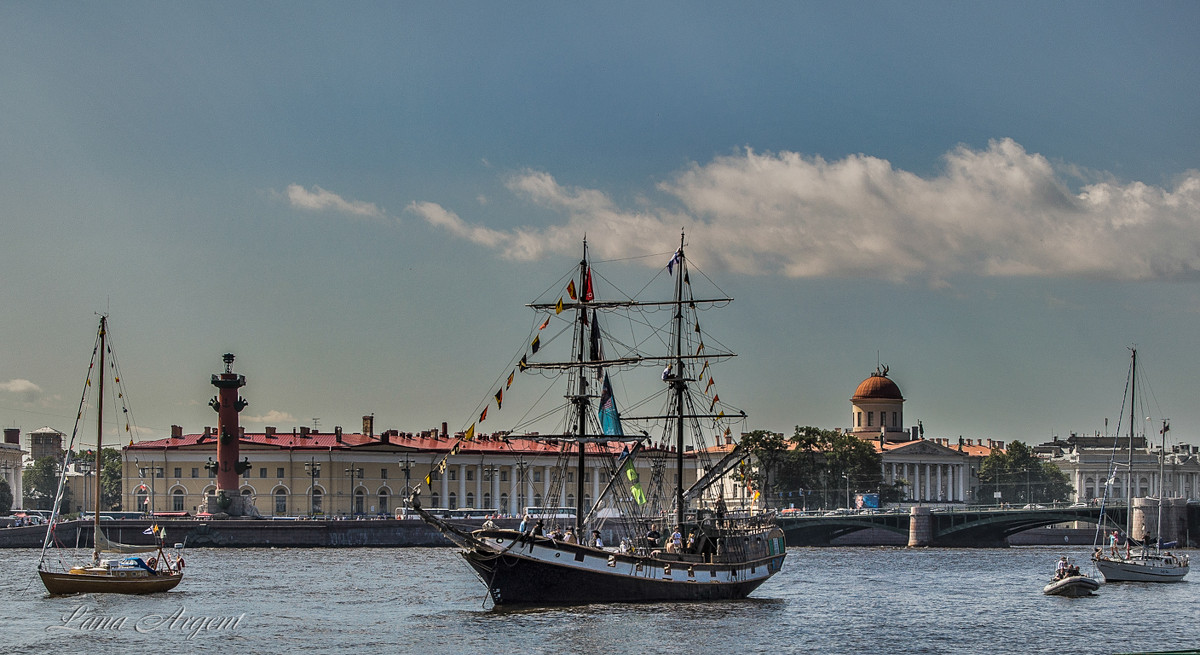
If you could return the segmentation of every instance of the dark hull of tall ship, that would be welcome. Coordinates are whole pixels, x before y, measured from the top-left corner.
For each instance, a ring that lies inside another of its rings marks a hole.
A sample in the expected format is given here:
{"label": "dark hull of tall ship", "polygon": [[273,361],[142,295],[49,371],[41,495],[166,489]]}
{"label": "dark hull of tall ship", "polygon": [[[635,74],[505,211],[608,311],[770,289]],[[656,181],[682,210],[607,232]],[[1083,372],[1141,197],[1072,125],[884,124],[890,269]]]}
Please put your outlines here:
{"label": "dark hull of tall ship", "polygon": [[584,604],[588,603],[727,600],[745,598],[780,569],[785,555],[782,531],[771,535],[772,544],[764,549],[765,556],[755,560],[734,562],[706,561],[700,556],[657,554],[653,556],[626,554],[556,541],[545,537],[524,536],[514,530],[475,531],[476,545],[463,551],[463,556],[487,587],[493,601],[498,605],[527,604]]}

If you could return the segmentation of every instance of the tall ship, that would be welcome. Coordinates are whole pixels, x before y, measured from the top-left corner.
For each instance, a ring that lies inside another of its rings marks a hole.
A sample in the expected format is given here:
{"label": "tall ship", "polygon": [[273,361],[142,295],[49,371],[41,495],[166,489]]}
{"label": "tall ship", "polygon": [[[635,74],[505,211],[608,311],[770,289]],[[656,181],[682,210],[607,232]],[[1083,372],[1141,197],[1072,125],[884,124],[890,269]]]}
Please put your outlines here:
{"label": "tall ship", "polygon": [[[566,393],[554,411],[535,415],[555,421],[550,431],[503,431],[504,440],[529,439],[556,445],[560,458],[543,509],[532,507],[518,529],[502,529],[489,522],[472,531],[421,506],[419,494],[410,499],[414,511],[453,541],[496,605],[737,599],[746,597],[781,569],[786,555],[784,535],[773,512],[727,508],[720,482],[744,461],[745,453],[733,443],[733,426],[744,426],[747,415],[723,403],[714,389],[714,365],[735,355],[710,338],[697,319],[704,310],[725,307],[733,300],[719,293],[701,297],[694,293],[682,235],[680,245],[639,294],[670,286],[670,299],[652,300],[613,292],[613,298],[600,298],[596,290],[609,280],[589,261],[586,241],[577,271],[563,276],[540,300],[528,305],[535,313],[530,340],[524,343],[512,373],[543,378]],[[613,390],[646,392],[645,400],[625,404],[631,410],[622,416]],[[584,483],[589,470],[603,472],[603,489],[591,503]],[[567,357],[552,357],[548,346],[570,337]],[[685,463],[697,465],[696,482],[685,486]],[[475,422],[463,433],[462,442],[475,438]],[[652,471],[645,481],[639,471]]]}
{"label": "tall ship", "polygon": [[[154,525],[149,531],[154,543],[147,545],[124,544],[108,540],[101,526],[103,463],[103,447],[106,380],[111,379],[111,384],[107,386],[114,400],[120,400],[128,431],[130,421],[125,392],[120,380],[109,340],[107,316],[102,314],[75,424],[68,446],[36,572],[51,595],[90,593],[144,594],[168,591],[179,584],[183,576],[184,560],[177,551],[164,550],[165,531]],[[75,448],[90,407],[95,407],[96,441],[93,466],[95,483],[92,513],[92,547],[89,556],[80,556],[72,545],[61,541],[57,528],[63,518],[63,502],[67,471],[76,455]]]}

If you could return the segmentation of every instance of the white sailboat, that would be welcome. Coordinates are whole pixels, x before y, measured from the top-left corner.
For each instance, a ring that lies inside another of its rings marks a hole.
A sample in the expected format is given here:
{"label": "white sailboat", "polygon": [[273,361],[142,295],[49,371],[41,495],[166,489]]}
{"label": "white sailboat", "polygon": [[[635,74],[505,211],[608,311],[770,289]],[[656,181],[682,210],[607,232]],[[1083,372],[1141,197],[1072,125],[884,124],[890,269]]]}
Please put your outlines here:
{"label": "white sailboat", "polygon": [[[1163,491],[1162,487],[1166,434],[1169,430],[1168,423],[1164,419],[1160,433],[1162,437],[1162,449],[1159,454],[1159,468],[1157,498],[1158,508],[1155,543],[1152,550],[1146,538],[1136,550],[1129,543],[1132,511],[1132,479],[1128,483],[1126,532],[1127,546],[1123,553],[1120,549],[1111,549],[1107,552],[1097,547],[1092,558],[1094,564],[1104,577],[1106,582],[1177,582],[1183,579],[1189,571],[1189,561],[1187,555],[1179,556],[1161,550]],[[1135,414],[1135,395],[1137,354],[1136,349],[1132,349],[1130,393],[1129,463],[1126,475],[1132,478],[1132,456]]]}

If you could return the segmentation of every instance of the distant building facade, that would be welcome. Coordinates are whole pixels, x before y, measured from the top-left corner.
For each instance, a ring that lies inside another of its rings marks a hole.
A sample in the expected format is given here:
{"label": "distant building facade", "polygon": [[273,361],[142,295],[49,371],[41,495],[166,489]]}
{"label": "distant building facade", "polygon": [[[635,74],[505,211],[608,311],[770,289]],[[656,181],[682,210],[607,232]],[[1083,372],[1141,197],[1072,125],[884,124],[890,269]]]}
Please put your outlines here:
{"label": "distant building facade", "polygon": [[[1160,457],[1163,465],[1163,496],[1167,498],[1200,498],[1200,447],[1185,445],[1173,445],[1163,454],[1161,445],[1149,445],[1144,435],[1131,437],[1091,436],[1072,434],[1065,439],[1055,438],[1034,448],[1035,453],[1058,466],[1069,478],[1075,491],[1072,499],[1076,502],[1093,502],[1104,497],[1111,476],[1111,487],[1108,491],[1109,499],[1120,501],[1126,498],[1154,497],[1158,495]],[[1128,467],[1132,443],[1132,470]]]}
{"label": "distant building facade", "polygon": [[[332,516],[397,514],[414,487],[421,486],[421,505],[430,508],[473,508],[487,514],[519,515],[527,506],[575,505],[577,484],[573,459],[564,465],[558,444],[494,435],[479,435],[463,443],[443,427],[410,434],[390,429],[376,436],[365,416],[363,433],[321,432],[304,427],[283,433],[270,426],[262,432],[242,432],[239,452],[251,465],[241,477],[241,492],[262,516],[328,515]],[[123,507],[128,510],[195,513],[216,490],[216,474],[205,466],[216,457],[217,433],[212,427],[199,434],[186,434],[175,425],[169,438],[135,443],[123,449]],[[603,457],[618,457],[618,452],[595,451],[584,474],[584,505],[590,505],[609,480]],[[641,480],[652,480],[653,448],[636,459]],[[694,453],[685,456],[684,482],[689,485],[695,479]],[[664,457],[665,475],[673,486],[674,457]],[[434,468],[458,444],[457,452],[449,455],[444,474]]]}
{"label": "distant building facade", "polygon": [[20,428],[4,428],[4,440],[0,445],[0,474],[8,485],[13,495],[12,510],[24,509],[23,498],[23,457],[25,453],[20,446]]}
{"label": "distant building facade", "polygon": [[52,456],[61,461],[65,454],[63,443],[64,433],[47,426],[33,431],[28,434],[30,446],[29,455],[35,461],[44,457]]}

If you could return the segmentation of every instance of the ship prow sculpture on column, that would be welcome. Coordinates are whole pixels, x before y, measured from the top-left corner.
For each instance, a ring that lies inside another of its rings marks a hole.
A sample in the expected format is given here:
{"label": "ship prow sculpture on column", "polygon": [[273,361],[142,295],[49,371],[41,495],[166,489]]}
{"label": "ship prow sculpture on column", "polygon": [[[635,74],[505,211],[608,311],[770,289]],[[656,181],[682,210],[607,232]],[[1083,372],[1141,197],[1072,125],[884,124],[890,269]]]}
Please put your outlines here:
{"label": "ship prow sculpture on column", "polygon": [[239,461],[241,429],[239,425],[239,413],[249,404],[237,391],[246,384],[245,376],[234,373],[232,367],[236,355],[228,353],[223,356],[225,368],[223,373],[212,375],[211,384],[218,388],[218,395],[213,397],[209,404],[218,414],[217,458],[215,463],[211,458],[204,468],[216,471],[217,492],[207,498],[207,511],[216,518],[251,516],[258,514],[249,499],[240,493],[240,477],[251,466],[248,460]]}

